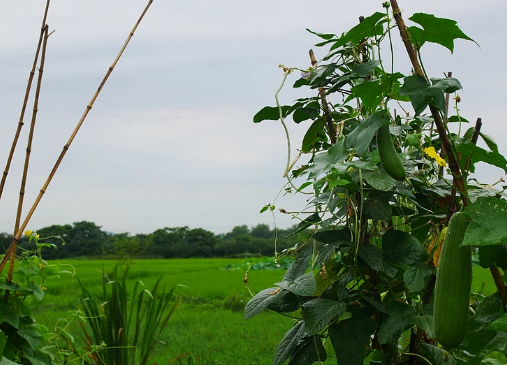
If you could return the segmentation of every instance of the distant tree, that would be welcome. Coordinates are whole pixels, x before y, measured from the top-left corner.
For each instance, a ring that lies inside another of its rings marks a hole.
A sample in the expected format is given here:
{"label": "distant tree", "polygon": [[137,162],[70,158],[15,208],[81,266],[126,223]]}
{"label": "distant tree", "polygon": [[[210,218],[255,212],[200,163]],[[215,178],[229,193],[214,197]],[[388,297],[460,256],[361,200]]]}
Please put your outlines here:
{"label": "distant tree", "polygon": [[274,232],[273,232],[267,224],[259,224],[257,225],[251,229],[250,234],[251,235],[255,237],[268,239],[270,238],[274,238],[275,236]]}
{"label": "distant tree", "polygon": [[224,240],[235,238],[238,236],[243,235],[249,235],[250,233],[250,231],[246,224],[241,226],[235,226],[232,230],[231,232],[225,234]]}

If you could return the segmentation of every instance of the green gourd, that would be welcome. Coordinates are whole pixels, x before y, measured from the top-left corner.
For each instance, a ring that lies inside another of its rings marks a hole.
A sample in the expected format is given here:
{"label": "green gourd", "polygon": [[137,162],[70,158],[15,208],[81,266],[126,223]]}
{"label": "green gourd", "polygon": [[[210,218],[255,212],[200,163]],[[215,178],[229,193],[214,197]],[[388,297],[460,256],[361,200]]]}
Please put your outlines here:
{"label": "green gourd", "polygon": [[472,255],[471,246],[461,246],[469,220],[466,216],[458,212],[452,216],[445,236],[439,261],[434,297],[434,312],[433,316],[435,335],[440,344],[447,350],[451,350],[459,345],[463,339],[467,330],[469,318],[469,307],[472,277]]}
{"label": "green gourd", "polygon": [[399,181],[403,181],[405,179],[406,173],[401,160],[393,144],[391,134],[389,130],[389,126],[387,125],[379,128],[377,132],[377,144],[380,160],[383,167],[387,174],[393,178]]}

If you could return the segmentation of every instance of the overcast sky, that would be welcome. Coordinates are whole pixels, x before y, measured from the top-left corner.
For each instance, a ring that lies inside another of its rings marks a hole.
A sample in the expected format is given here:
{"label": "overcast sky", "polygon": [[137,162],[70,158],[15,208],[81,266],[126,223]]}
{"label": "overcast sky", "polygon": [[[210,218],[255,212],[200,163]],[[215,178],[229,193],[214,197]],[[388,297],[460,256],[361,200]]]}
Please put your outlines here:
{"label": "overcast sky", "polygon": [[[269,213],[259,214],[260,207],[273,200],[284,183],[285,139],[281,124],[275,121],[253,125],[252,116],[265,105],[275,105],[274,94],[281,81],[280,63],[304,68],[309,66],[308,50],[313,47],[319,59],[326,51],[312,46],[320,40],[304,29],[340,34],[356,24],[359,16],[383,11],[380,0],[341,1],[258,0],[173,1],[155,0],[82,127],[28,227],[32,229],[85,220],[92,221],[112,232],[149,233],[159,228],[180,226],[201,227],[217,233],[230,231],[236,225],[274,224]],[[24,213],[28,210],[94,92],[146,4],[140,0],[52,0],[47,22],[53,34],[49,40],[27,188]],[[431,77],[442,77],[443,72],[451,71],[463,84],[461,110],[463,116],[472,121],[481,116],[484,124],[482,131],[493,136],[506,154],[505,114],[506,98],[505,45],[507,2],[499,0],[485,2],[452,0],[399,0],[405,19],[415,12],[424,12],[456,20],[463,31],[480,44],[457,40],[453,57],[447,49],[429,44],[422,49],[426,68]],[[39,33],[45,0],[2,1],[0,7],[0,167],[3,171],[17,123]],[[31,112],[27,114],[22,134],[0,205],[0,231],[12,232]],[[292,75],[281,95],[281,103],[289,104],[296,98],[309,95],[290,89],[298,75]],[[502,177],[502,171],[495,168],[479,168],[481,180],[491,183]],[[409,64],[396,36],[397,47],[396,68],[409,75]],[[277,202],[277,206],[290,210],[302,209],[302,198],[286,197]],[[296,222],[276,213],[277,223],[284,228]],[[291,126],[294,140],[301,137],[303,130]]]}

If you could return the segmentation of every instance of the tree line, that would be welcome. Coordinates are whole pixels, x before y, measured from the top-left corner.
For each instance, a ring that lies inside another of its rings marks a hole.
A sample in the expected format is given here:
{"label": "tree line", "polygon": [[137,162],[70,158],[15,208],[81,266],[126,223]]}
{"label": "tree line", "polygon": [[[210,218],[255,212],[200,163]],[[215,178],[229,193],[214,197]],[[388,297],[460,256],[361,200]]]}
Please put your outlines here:
{"label": "tree line", "polygon": [[[218,235],[201,228],[178,227],[158,229],[149,234],[137,234],[133,235],[126,233],[113,234],[102,230],[100,226],[88,221],[62,225],[53,225],[36,230],[41,243],[50,243],[56,245],[56,249],[52,247],[42,247],[42,255],[44,259],[76,258],[81,257],[93,258],[113,256],[147,258],[237,257],[246,256],[274,256],[275,231],[265,224],[259,224],[250,228],[246,225],[236,226],[229,232]],[[297,242],[297,237],[289,234],[295,231],[295,227],[287,229],[278,229],[277,251],[294,246]],[[0,252],[4,252],[12,241],[12,234],[0,233]],[[35,242],[23,237],[19,244],[20,249],[31,250],[35,248]]]}

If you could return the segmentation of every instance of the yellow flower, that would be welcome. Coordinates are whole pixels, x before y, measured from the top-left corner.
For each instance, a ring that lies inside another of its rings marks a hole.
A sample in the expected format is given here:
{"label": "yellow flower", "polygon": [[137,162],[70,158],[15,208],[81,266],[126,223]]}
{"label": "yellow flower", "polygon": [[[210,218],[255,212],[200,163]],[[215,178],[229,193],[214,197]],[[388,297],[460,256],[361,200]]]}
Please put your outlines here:
{"label": "yellow flower", "polygon": [[32,230],[29,230],[25,231],[24,235],[28,237],[30,237],[31,236],[33,231]]}
{"label": "yellow flower", "polygon": [[36,234],[35,237],[36,240],[38,240],[40,236],[39,234]]}
{"label": "yellow flower", "polygon": [[428,156],[432,158],[436,161],[438,165],[445,167],[447,166],[447,164],[445,160],[437,153],[434,147],[428,147],[424,149],[424,151]]}

